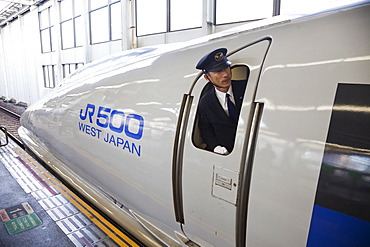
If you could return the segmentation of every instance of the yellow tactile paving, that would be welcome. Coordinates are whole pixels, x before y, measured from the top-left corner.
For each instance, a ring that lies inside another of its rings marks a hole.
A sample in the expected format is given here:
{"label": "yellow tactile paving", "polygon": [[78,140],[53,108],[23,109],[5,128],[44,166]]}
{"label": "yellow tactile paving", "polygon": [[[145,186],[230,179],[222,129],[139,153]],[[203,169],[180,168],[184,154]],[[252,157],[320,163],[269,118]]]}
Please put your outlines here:
{"label": "yellow tactile paving", "polygon": [[87,217],[106,234],[114,241],[120,246],[132,246],[134,247],[139,246],[127,236],[118,229],[92,208],[71,191],[63,184],[56,179],[43,167],[37,162],[27,153],[19,147],[14,147],[13,151],[17,153],[21,159],[35,171],[37,175],[63,195],[67,199]]}

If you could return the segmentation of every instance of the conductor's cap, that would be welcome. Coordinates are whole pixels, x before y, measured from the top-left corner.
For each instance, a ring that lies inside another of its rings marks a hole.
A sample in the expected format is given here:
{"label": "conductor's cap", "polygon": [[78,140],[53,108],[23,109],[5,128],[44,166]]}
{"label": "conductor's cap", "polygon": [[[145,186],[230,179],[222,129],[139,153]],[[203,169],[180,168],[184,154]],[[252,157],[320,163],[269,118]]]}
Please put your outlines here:
{"label": "conductor's cap", "polygon": [[227,58],[226,56],[227,50],[226,48],[219,48],[207,54],[200,60],[196,66],[196,70],[197,69],[203,70],[203,72],[208,72],[217,71],[225,68],[232,64],[231,63]]}

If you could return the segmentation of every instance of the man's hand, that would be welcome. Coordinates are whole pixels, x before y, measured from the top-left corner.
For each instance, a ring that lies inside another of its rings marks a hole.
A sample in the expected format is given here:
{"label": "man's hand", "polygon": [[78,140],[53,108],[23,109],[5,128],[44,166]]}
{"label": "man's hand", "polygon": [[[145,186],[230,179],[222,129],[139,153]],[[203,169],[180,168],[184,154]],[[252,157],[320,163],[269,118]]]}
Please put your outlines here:
{"label": "man's hand", "polygon": [[224,147],[220,146],[216,146],[214,149],[215,154],[216,153],[225,155],[229,154],[228,150]]}

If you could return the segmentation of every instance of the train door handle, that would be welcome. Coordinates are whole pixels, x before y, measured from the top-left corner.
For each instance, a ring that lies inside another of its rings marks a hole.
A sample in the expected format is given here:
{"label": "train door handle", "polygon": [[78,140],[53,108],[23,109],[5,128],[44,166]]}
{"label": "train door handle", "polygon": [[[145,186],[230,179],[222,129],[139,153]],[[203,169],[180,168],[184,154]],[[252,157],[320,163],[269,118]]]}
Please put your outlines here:
{"label": "train door handle", "polygon": [[174,142],[173,156],[172,167],[172,177],[173,199],[175,216],[178,223],[184,224],[183,202],[182,189],[182,178],[183,156],[183,150],[185,139],[187,126],[189,117],[189,113],[191,108],[191,104],[193,100],[193,96],[189,94],[185,94],[183,97],[178,119],[175,137]]}
{"label": "train door handle", "polygon": [[241,182],[238,193],[240,196],[239,201],[237,206],[236,219],[236,247],[245,247],[245,243],[247,227],[247,211],[248,205],[251,180],[253,168],[253,164],[256,145],[257,144],[258,132],[263,111],[264,103],[254,103],[254,111],[249,133],[244,148],[246,150],[245,157],[243,169],[241,171]]}
{"label": "train door handle", "polygon": [[4,146],[8,145],[9,141],[9,136],[6,128],[2,126],[0,126],[0,129],[3,133],[4,131],[5,137],[5,141],[7,141],[3,144],[1,141],[0,139],[0,146]]}

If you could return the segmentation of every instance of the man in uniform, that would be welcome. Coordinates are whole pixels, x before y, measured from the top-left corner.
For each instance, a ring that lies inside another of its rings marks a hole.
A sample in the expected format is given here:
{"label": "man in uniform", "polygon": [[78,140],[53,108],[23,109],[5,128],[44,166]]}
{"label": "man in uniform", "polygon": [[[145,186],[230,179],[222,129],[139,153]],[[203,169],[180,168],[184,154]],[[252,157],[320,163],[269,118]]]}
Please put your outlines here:
{"label": "man in uniform", "polygon": [[208,92],[204,94],[200,100],[198,108],[200,118],[199,121],[199,127],[202,138],[206,145],[206,150],[225,155],[230,153],[234,147],[234,143],[238,119],[240,111],[244,93],[246,86],[246,81],[232,81],[231,78],[232,75],[230,66],[231,62],[226,58],[227,48],[219,48],[205,55],[198,63],[196,68],[202,70],[204,74],[204,78],[214,85]]}

